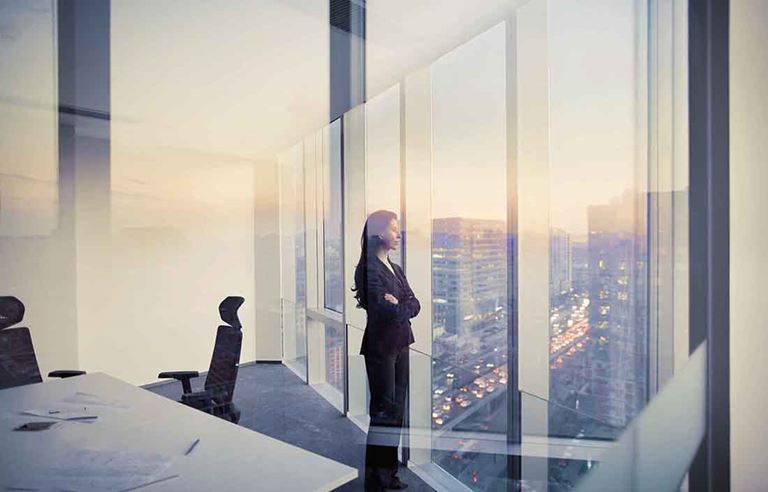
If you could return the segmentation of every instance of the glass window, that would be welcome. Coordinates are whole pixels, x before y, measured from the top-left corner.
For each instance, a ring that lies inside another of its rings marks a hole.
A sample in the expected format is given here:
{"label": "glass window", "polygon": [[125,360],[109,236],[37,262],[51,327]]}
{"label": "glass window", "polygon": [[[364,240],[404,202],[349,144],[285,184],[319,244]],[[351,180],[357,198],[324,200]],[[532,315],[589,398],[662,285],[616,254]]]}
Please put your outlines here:
{"label": "glass window", "polygon": [[331,123],[329,131],[329,158],[324,167],[323,237],[324,253],[324,307],[340,314],[343,310],[343,272],[342,253],[343,249],[342,182],[342,129],[341,118]]}
{"label": "glass window", "polygon": [[[400,86],[399,84],[370,99],[365,105],[366,127],[366,206],[369,214],[377,210],[383,209],[395,212],[401,220],[401,155]],[[405,242],[403,241],[400,248],[389,254],[392,261],[402,265],[402,253]]]}
{"label": "glass window", "polygon": [[307,283],[305,249],[306,241],[304,215],[303,144],[298,144],[279,157],[280,207],[282,302],[283,354],[284,363],[302,378],[306,381],[307,371],[306,307],[307,303],[306,289]]}
{"label": "glass window", "polygon": [[[645,97],[646,61],[637,55],[645,35],[637,37],[642,21],[633,2],[575,3],[555,2],[549,10],[549,98],[550,246],[549,250],[550,346],[549,398],[553,405],[549,421],[549,435],[606,439],[616,438],[622,429],[641,411],[648,397],[649,339],[647,285],[648,266],[646,203],[645,115],[648,109]],[[606,66],[614,67],[607,76],[595,78],[593,73],[603,73]]]}
{"label": "glass window", "polygon": [[345,339],[343,327],[334,325],[324,324],[325,334],[325,381],[337,391],[343,395],[345,382]]}
{"label": "glass window", "polygon": [[346,380],[346,340],[344,326],[339,320],[334,319],[338,315],[328,316],[312,312],[307,320],[309,377],[309,382],[319,394],[340,411],[344,411],[344,396]]}
{"label": "glass window", "polygon": [[[432,367],[432,417],[433,441],[452,431],[497,433],[506,440],[507,327],[506,116],[505,28],[502,23],[446,55],[432,65],[433,182],[432,261],[433,358]],[[492,487],[506,476],[506,456],[479,452],[468,446],[465,450],[443,451],[435,447],[433,461],[466,484],[481,488]]]}

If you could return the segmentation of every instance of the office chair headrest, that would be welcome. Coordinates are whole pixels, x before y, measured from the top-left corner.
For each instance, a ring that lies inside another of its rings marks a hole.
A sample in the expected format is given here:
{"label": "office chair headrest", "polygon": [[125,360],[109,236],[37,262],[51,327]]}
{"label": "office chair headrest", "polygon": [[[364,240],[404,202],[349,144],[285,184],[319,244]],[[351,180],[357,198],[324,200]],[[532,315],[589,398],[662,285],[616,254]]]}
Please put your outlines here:
{"label": "office chair headrest", "polygon": [[226,323],[234,328],[238,329],[242,328],[237,312],[239,308],[244,302],[244,298],[237,296],[229,296],[222,301],[219,306],[220,318]]}
{"label": "office chair headrest", "polygon": [[0,330],[7,328],[22,321],[25,313],[25,306],[18,298],[11,296],[2,296],[0,299]]}

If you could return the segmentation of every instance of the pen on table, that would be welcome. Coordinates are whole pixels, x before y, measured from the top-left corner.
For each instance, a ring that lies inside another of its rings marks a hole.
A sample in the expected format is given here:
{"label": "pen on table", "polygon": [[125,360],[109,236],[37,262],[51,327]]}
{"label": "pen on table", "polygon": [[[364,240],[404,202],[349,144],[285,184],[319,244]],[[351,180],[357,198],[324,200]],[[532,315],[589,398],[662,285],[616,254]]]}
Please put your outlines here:
{"label": "pen on table", "polygon": [[67,420],[72,421],[79,420],[94,420],[98,418],[98,416],[92,415],[89,415],[85,416],[75,416],[64,419]]}
{"label": "pen on table", "polygon": [[200,440],[198,437],[191,445],[185,453],[185,456],[190,454],[195,448],[200,441]]}
{"label": "pen on table", "polygon": [[166,477],[155,480],[138,485],[137,486],[122,490],[121,492],[128,492],[140,489],[154,485],[159,483],[178,478],[181,476],[178,475],[173,475]]}

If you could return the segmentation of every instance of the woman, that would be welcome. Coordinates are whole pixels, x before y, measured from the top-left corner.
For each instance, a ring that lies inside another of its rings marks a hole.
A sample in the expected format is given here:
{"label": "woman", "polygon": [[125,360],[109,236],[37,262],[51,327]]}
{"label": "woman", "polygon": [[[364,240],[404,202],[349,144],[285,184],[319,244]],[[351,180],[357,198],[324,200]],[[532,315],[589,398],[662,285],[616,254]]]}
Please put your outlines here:
{"label": "woman", "polygon": [[[396,213],[380,210],[371,214],[366,221],[361,240],[361,255],[355,271],[355,295],[359,307],[367,311],[367,323],[362,343],[361,352],[365,359],[371,397],[369,410],[371,419],[366,449],[366,490],[403,489],[408,486],[397,477],[398,464],[397,449],[403,422],[409,373],[409,345],[414,342],[410,320],[420,312],[420,305],[409,285],[400,266],[389,260],[388,253],[398,247],[401,239]],[[378,434],[376,428],[389,427]]]}

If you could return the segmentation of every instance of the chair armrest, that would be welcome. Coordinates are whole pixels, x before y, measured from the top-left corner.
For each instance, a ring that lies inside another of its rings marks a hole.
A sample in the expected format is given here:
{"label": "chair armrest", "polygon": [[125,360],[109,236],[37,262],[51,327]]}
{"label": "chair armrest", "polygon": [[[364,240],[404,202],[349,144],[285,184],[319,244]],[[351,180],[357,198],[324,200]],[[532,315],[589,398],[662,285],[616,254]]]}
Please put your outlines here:
{"label": "chair armrest", "polygon": [[199,371],[168,371],[166,372],[162,372],[158,374],[158,378],[163,379],[175,379],[182,383],[183,391],[186,394],[191,393],[191,384],[190,380],[199,376]]}
{"label": "chair armrest", "polygon": [[208,413],[212,413],[215,404],[209,391],[205,390],[188,393],[184,393],[181,397],[180,402],[195,409]]}
{"label": "chair armrest", "polygon": [[57,378],[61,378],[63,379],[86,374],[86,371],[76,370],[56,370],[48,373],[48,377]]}

